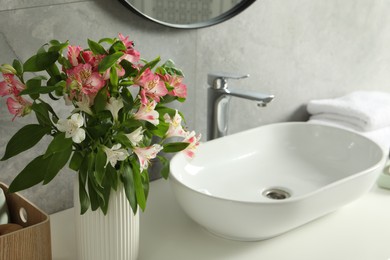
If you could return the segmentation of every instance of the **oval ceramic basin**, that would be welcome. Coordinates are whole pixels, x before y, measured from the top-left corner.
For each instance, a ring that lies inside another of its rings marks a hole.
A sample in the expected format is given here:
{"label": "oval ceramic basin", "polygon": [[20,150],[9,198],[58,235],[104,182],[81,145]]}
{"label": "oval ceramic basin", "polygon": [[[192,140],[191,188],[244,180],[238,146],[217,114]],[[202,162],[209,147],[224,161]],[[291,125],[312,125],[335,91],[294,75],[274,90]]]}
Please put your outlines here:
{"label": "oval ceramic basin", "polygon": [[372,141],[358,134],[334,127],[305,123],[289,123],[271,124],[201,144],[195,158],[191,160],[181,154],[175,155],[171,162],[171,173],[170,177],[175,197],[188,216],[211,232],[227,238],[250,241],[267,239],[279,235],[333,211],[360,197],[372,187],[384,165],[386,156],[380,147]]}

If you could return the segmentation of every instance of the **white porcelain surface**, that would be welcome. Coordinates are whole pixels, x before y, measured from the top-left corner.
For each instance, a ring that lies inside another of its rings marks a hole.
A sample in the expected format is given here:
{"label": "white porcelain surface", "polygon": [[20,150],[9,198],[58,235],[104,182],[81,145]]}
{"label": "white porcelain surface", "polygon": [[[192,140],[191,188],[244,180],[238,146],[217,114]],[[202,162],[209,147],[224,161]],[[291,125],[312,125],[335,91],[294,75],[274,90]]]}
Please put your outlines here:
{"label": "white porcelain surface", "polygon": [[[303,123],[281,123],[264,126],[201,144],[196,157],[191,161],[182,154],[176,155],[171,162],[171,181],[176,198],[183,209],[190,217],[210,231],[225,237],[241,240],[262,240],[276,236],[313,220],[337,209],[358,198],[371,188],[383,167],[386,157],[378,145],[365,137],[342,129],[327,126]],[[283,200],[274,200],[264,196],[263,192],[270,188],[280,188],[290,193],[291,197]]]}

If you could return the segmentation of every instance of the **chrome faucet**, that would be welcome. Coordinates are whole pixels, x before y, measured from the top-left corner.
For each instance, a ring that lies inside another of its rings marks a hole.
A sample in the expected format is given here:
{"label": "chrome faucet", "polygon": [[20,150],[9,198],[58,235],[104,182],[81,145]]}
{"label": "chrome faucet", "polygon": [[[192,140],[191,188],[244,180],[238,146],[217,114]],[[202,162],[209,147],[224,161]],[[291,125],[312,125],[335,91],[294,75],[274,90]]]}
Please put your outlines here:
{"label": "chrome faucet", "polygon": [[207,130],[208,132],[207,139],[210,140],[227,135],[228,127],[228,113],[230,100],[232,96],[257,101],[259,107],[264,107],[274,99],[274,95],[264,94],[252,91],[236,89],[228,89],[228,80],[233,79],[237,80],[249,77],[249,75],[234,75],[222,73],[212,73],[208,75],[208,83],[210,86],[208,89],[208,115]]}

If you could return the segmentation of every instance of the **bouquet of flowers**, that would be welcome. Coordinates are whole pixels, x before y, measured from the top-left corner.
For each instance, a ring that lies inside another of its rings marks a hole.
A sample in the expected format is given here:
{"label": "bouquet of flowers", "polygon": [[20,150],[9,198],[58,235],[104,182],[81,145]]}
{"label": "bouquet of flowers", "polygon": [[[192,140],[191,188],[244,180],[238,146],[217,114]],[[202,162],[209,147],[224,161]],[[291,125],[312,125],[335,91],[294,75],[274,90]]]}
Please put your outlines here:
{"label": "bouquet of flowers", "polygon": [[[4,64],[0,67],[4,80],[0,82],[0,95],[7,98],[6,103],[9,111],[15,118],[34,113],[38,123],[25,125],[11,138],[6,147],[5,153],[1,160],[6,160],[33,147],[47,134],[53,138],[45,151],[26,165],[24,169],[16,176],[8,189],[12,192],[20,191],[41,183],[48,184],[67,163],[70,168],[78,173],[81,215],[89,209],[107,211],[111,191],[124,188],[128,200],[135,214],[138,207],[145,209],[149,186],[148,169],[152,160],[162,163],[161,175],[166,179],[169,174],[169,160],[159,152],[172,153],[182,151],[192,157],[201,137],[193,131],[188,131],[182,126],[183,116],[178,110],[170,108],[167,104],[176,100],[183,103],[187,95],[186,85],[182,84],[183,74],[170,59],[161,65],[159,57],[149,62],[140,58],[140,54],[129,39],[120,33],[117,38],[104,38],[97,42],[88,39],[88,49],[53,40],[43,46],[24,63],[14,59],[12,65]],[[57,102],[62,102],[74,108],[67,118],[61,118],[57,115],[53,105]],[[31,75],[28,80],[25,76],[29,71]],[[41,71],[43,75],[36,74]]]}

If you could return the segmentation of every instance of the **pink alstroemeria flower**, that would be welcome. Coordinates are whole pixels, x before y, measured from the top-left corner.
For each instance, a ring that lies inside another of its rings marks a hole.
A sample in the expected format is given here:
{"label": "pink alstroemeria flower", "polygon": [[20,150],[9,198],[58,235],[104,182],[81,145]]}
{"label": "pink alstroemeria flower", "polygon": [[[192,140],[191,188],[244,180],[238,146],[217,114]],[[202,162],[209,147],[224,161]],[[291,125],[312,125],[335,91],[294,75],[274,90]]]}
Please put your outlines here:
{"label": "pink alstroemeria flower", "polygon": [[128,40],[129,36],[125,37],[120,33],[119,34],[119,39],[122,41],[126,48],[125,54],[122,56],[120,60],[122,60],[124,59],[132,63],[135,63],[139,61],[140,59],[140,53],[133,48],[134,44],[133,41],[130,41]]}
{"label": "pink alstroemeria flower", "polygon": [[123,67],[121,65],[117,64],[117,66],[106,70],[103,74],[103,79],[105,80],[109,80],[110,78],[110,69],[115,69],[116,71],[116,75],[117,73],[118,78],[121,77],[123,77],[125,75],[125,71]]}
{"label": "pink alstroemeria flower", "polygon": [[127,49],[125,53],[121,58],[122,61],[124,59],[132,63],[135,63],[139,61],[140,59],[140,53],[134,49],[128,49],[128,51]]}
{"label": "pink alstroemeria flower", "polygon": [[188,157],[193,158],[195,154],[195,151],[199,145],[200,144],[201,134],[200,135],[199,133],[197,137],[196,134],[193,130],[192,132],[187,132],[187,135],[183,142],[187,142],[190,143],[186,149],[182,151],[188,156]]}
{"label": "pink alstroemeria flower", "polygon": [[122,35],[124,34],[120,33],[118,35],[119,39],[120,39],[127,49],[132,48],[133,48],[134,44],[134,42],[132,41],[127,40],[129,39],[129,36],[126,36],[126,37]]}
{"label": "pink alstroemeria flower", "polygon": [[79,56],[82,49],[80,46],[70,46],[70,45],[68,46],[67,57],[72,66],[77,66],[79,63]]}
{"label": "pink alstroemeria flower", "polygon": [[141,105],[138,111],[134,114],[134,118],[140,120],[144,120],[149,122],[153,124],[154,125],[158,125],[159,123],[159,114],[155,109],[155,108],[157,104],[154,100],[150,102],[149,102],[146,104],[141,104]]}
{"label": "pink alstroemeria flower", "polygon": [[176,96],[180,98],[186,98],[187,96],[187,87],[186,85],[182,83],[183,77],[175,75],[171,75],[167,74],[163,76],[163,78],[170,86],[174,88],[174,89],[169,92],[168,94],[174,96]]}
{"label": "pink alstroemeria flower", "polygon": [[[93,71],[92,65],[87,63],[88,64],[80,64],[75,67],[71,69],[67,70],[68,79],[67,80],[67,84],[71,92],[75,91],[77,92],[81,91],[83,93],[87,95],[94,95],[105,85],[105,81],[99,73]],[[73,95],[76,93],[71,93],[71,97]]]}
{"label": "pink alstroemeria flower", "polygon": [[133,148],[134,153],[136,154],[139,160],[140,164],[140,170],[141,172],[146,169],[148,168],[149,164],[151,159],[154,159],[157,155],[163,148],[162,146],[157,144],[153,144],[152,146],[144,147],[137,147]]}
{"label": "pink alstroemeria flower", "polygon": [[15,99],[11,97],[7,98],[7,100],[6,101],[9,112],[14,115],[12,122],[17,116],[20,117],[25,116],[31,112],[31,109],[32,103],[23,98],[19,96],[18,95]]}
{"label": "pink alstroemeria flower", "polygon": [[26,88],[19,80],[15,78],[15,75],[11,74],[3,74],[4,81],[1,81],[0,84],[0,96],[5,97],[3,96],[11,95],[18,96],[20,92]]}
{"label": "pink alstroemeria flower", "polygon": [[103,54],[102,57],[98,56],[97,56],[91,51],[83,51],[81,54],[81,56],[84,61],[84,62],[89,64],[93,67],[93,71],[97,71],[98,64],[101,60],[103,58]]}
{"label": "pink alstroemeria flower", "polygon": [[168,92],[164,82],[162,81],[158,75],[153,74],[153,72],[149,69],[151,68],[147,68],[136,82],[136,86],[137,85],[141,86],[141,103],[144,104],[147,102],[147,97],[151,98],[157,102],[159,102],[161,97],[165,96]]}
{"label": "pink alstroemeria flower", "polygon": [[179,114],[177,109],[176,112],[173,118],[170,117],[169,114],[165,114],[164,117],[166,123],[169,123],[169,128],[166,134],[166,138],[172,137],[175,136],[180,137],[184,137],[186,136],[186,132],[183,129],[181,124],[182,120],[182,118]]}

